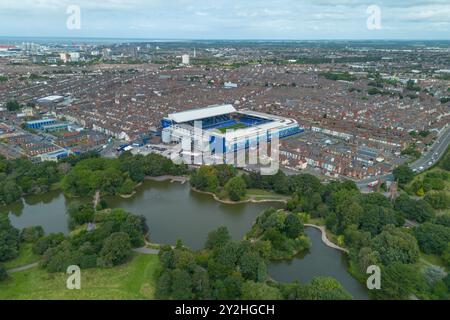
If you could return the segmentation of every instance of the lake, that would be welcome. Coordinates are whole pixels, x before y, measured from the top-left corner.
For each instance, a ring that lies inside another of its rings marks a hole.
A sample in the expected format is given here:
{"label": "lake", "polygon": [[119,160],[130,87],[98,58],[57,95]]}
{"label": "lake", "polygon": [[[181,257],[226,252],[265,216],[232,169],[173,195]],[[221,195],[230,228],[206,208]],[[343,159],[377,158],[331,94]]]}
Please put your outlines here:
{"label": "lake", "polygon": [[[248,232],[258,216],[265,210],[271,207],[280,208],[281,203],[253,203],[230,205],[223,204],[216,201],[209,195],[197,193],[191,190],[188,184],[166,182],[145,181],[132,198],[110,197],[105,198],[111,208],[122,208],[130,212],[145,216],[150,230],[150,242],[165,244],[175,244],[177,239],[181,239],[184,244],[194,249],[199,249],[203,247],[209,232],[221,226],[227,226],[234,240],[239,240]],[[367,290],[348,273],[346,258],[342,253],[323,244],[320,231],[310,228],[305,229],[312,242],[312,248],[308,253],[291,261],[270,263],[268,267],[270,276],[279,282],[290,282],[298,279],[303,284],[318,276],[331,276],[337,279],[352,294],[355,299],[367,299]],[[66,208],[70,202],[75,200],[68,199],[60,192],[51,192],[44,195],[28,196],[20,203],[0,209],[4,212],[8,212],[13,225],[18,228],[36,225],[41,225],[47,233],[59,232],[68,233]],[[91,201],[91,199],[77,199],[81,201]]]}

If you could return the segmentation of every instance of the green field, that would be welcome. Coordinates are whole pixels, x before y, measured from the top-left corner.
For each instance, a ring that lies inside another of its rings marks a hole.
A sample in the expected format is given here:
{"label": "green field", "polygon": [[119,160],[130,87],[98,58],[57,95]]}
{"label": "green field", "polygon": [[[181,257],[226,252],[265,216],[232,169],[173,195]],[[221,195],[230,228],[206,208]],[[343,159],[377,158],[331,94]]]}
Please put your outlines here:
{"label": "green field", "polygon": [[221,133],[226,133],[227,130],[235,130],[247,128],[247,126],[243,124],[239,123],[226,127],[218,129]]}
{"label": "green field", "polygon": [[248,189],[247,192],[247,197],[248,199],[257,200],[288,200],[292,197],[282,195],[269,191],[257,189]]}
{"label": "green field", "polygon": [[44,270],[38,268],[11,274],[10,279],[0,284],[0,300],[74,300],[133,300],[154,299],[154,292],[156,277],[156,272],[159,267],[159,260],[157,255],[148,255],[134,254],[132,260],[127,264],[109,269],[96,269],[82,270],[81,277],[81,290],[67,290],[66,285],[67,275],[62,273],[51,274]]}

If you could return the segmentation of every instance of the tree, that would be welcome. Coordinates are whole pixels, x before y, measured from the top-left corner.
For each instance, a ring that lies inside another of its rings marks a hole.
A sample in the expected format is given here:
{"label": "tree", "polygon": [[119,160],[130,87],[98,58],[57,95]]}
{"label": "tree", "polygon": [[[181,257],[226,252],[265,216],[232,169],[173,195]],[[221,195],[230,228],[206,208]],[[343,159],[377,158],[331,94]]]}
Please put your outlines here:
{"label": "tree", "polygon": [[440,210],[449,209],[450,207],[450,196],[446,193],[448,192],[441,191],[443,192],[432,192],[427,194],[424,199],[427,202],[435,209]]}
{"label": "tree", "polygon": [[174,269],[171,274],[172,281],[171,292],[171,297],[176,300],[187,300],[192,299],[193,295],[192,288],[192,279],[190,274],[186,270]]}
{"label": "tree", "polygon": [[281,300],[282,296],[279,289],[268,285],[264,283],[258,283],[251,281],[246,281],[242,286],[242,299],[245,300]]}
{"label": "tree", "polygon": [[217,280],[214,285],[215,289],[214,298],[220,300],[236,300],[242,296],[242,288],[244,280],[240,274],[233,274],[228,276],[223,280]]}
{"label": "tree", "polygon": [[217,174],[217,170],[211,166],[202,166],[201,168],[191,174],[191,178],[190,182],[193,187],[202,191],[215,192],[217,191],[219,186],[219,182]]}
{"label": "tree", "polygon": [[263,259],[256,253],[250,253],[245,255],[241,256],[239,263],[240,270],[244,278],[250,280],[257,282],[262,282],[266,280],[267,274],[267,267]]}
{"label": "tree", "polygon": [[33,242],[35,242],[44,236],[44,229],[40,226],[34,226],[32,227],[28,227],[23,229],[20,234],[20,238],[21,242],[35,243]]}
{"label": "tree", "polygon": [[444,158],[441,160],[440,165],[444,170],[450,171],[450,152],[447,152]]}
{"label": "tree", "polygon": [[225,227],[219,227],[218,229],[209,233],[208,236],[205,246],[206,249],[215,249],[220,247],[224,245],[231,240],[231,237],[227,228]]}
{"label": "tree", "polygon": [[448,243],[447,246],[442,255],[442,258],[445,264],[449,267],[450,267],[450,243]]}
{"label": "tree", "polygon": [[5,181],[0,185],[0,203],[7,204],[5,205],[10,204],[15,202],[21,198],[22,196],[22,190],[18,184],[14,181],[9,179]]}
{"label": "tree", "polygon": [[21,107],[19,103],[15,100],[11,100],[7,102],[6,105],[8,111],[17,111],[21,109]]}
{"label": "tree", "polygon": [[286,218],[284,222],[285,233],[289,238],[294,239],[298,238],[303,232],[304,231],[304,227],[300,218],[298,214],[290,213]]}
{"label": "tree", "polygon": [[296,193],[299,195],[309,195],[316,192],[322,192],[323,186],[318,178],[312,175],[308,174],[304,174],[302,175],[289,176],[289,191],[292,193]]}
{"label": "tree", "polygon": [[38,255],[42,255],[50,248],[52,248],[56,247],[65,240],[65,238],[64,234],[60,233],[55,233],[57,234],[49,234],[48,236],[41,238],[35,242],[32,249],[33,253]]}
{"label": "tree", "polygon": [[8,216],[0,213],[0,262],[9,260],[13,259],[18,256],[19,243],[20,239],[19,238],[19,230],[13,227],[11,224]]}
{"label": "tree", "polygon": [[67,211],[70,219],[69,222],[69,226],[72,230],[77,226],[85,224],[94,221],[95,211],[91,204],[82,204],[76,201],[69,204]]}
{"label": "tree", "polygon": [[316,277],[308,284],[303,287],[300,292],[300,298],[304,300],[351,300],[352,297],[343,287],[336,279],[327,277]]}
{"label": "tree", "polygon": [[450,227],[450,214],[445,214],[438,216],[435,221],[436,224],[443,225],[443,226]]}
{"label": "tree", "polygon": [[376,206],[370,206],[364,211],[361,217],[360,222],[360,226],[361,230],[370,232],[373,235],[379,234],[382,230],[384,226],[391,224],[392,225],[396,225],[398,224],[396,211],[384,207]]}
{"label": "tree", "polygon": [[240,201],[246,194],[247,189],[246,191],[247,186],[245,182],[242,177],[234,177],[229,180],[225,185],[225,189],[229,197],[232,201]]}
{"label": "tree", "polygon": [[407,194],[402,194],[396,199],[395,204],[395,209],[400,212],[404,214],[406,218],[416,221],[420,223],[431,220],[435,215],[433,208],[426,201],[420,200],[417,201],[410,198]]}
{"label": "tree", "polygon": [[361,248],[358,254],[358,258],[359,270],[362,274],[366,273],[368,267],[373,265],[377,265],[379,261],[379,253],[371,248],[369,247],[365,247]]}
{"label": "tree", "polygon": [[421,225],[414,229],[414,234],[422,251],[427,254],[434,254],[441,255],[444,251],[450,241],[450,228],[442,225],[433,224],[428,222]]}
{"label": "tree", "polygon": [[159,278],[156,284],[155,292],[155,296],[159,299],[169,299],[171,294],[171,287],[172,283],[171,272],[170,270],[165,270]]}
{"label": "tree", "polygon": [[368,293],[375,299],[380,300],[406,300],[410,298],[411,294],[415,293],[417,287],[418,287],[425,282],[417,266],[397,263],[384,267],[381,269],[382,275],[382,284],[380,290],[372,290]]}
{"label": "tree", "polygon": [[127,260],[131,253],[131,246],[130,239],[127,233],[119,232],[110,235],[105,241],[103,247],[100,252],[98,265],[105,267],[110,267],[118,265],[122,263]]}
{"label": "tree", "polygon": [[236,176],[237,171],[235,167],[230,165],[223,164],[221,165],[216,165],[215,168],[217,172],[217,176],[219,183],[220,186],[225,186],[229,180]]}
{"label": "tree", "polygon": [[389,265],[395,263],[411,264],[417,262],[419,258],[419,248],[416,239],[411,235],[391,225],[385,227],[381,233],[373,239],[371,247],[374,250],[378,252],[381,263],[385,265]]}
{"label": "tree", "polygon": [[0,265],[0,282],[1,282],[7,279],[8,277],[8,275],[6,271],[3,266]]}
{"label": "tree", "polygon": [[411,168],[407,165],[406,164],[398,167],[393,171],[394,178],[398,181],[400,185],[404,185],[412,181],[414,177],[414,173]]}
{"label": "tree", "polygon": [[212,298],[211,297],[211,288],[208,273],[205,269],[199,266],[197,266],[194,271],[192,275],[192,289],[194,296],[195,299],[203,300]]}

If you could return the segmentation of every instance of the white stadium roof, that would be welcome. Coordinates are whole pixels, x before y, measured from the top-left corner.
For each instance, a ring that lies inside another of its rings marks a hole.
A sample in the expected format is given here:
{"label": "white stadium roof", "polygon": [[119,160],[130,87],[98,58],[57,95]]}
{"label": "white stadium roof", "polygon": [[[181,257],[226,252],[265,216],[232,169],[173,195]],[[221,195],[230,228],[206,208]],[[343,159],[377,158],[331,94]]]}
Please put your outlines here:
{"label": "white stadium roof", "polygon": [[216,105],[200,109],[196,109],[177,113],[169,114],[168,118],[173,121],[177,123],[181,123],[199,120],[211,117],[223,115],[230,114],[237,112],[237,111],[232,105],[228,104],[229,105]]}

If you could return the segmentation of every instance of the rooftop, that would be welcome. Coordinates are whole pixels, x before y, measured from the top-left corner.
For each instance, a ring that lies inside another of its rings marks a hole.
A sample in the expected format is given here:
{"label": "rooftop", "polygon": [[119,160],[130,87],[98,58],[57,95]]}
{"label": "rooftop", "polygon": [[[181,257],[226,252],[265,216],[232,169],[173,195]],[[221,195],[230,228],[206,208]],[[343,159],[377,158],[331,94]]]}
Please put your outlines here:
{"label": "rooftop", "polygon": [[232,114],[238,111],[231,105],[215,105],[204,108],[191,110],[177,113],[169,114],[168,118],[176,123],[180,123],[193,121],[221,115]]}

